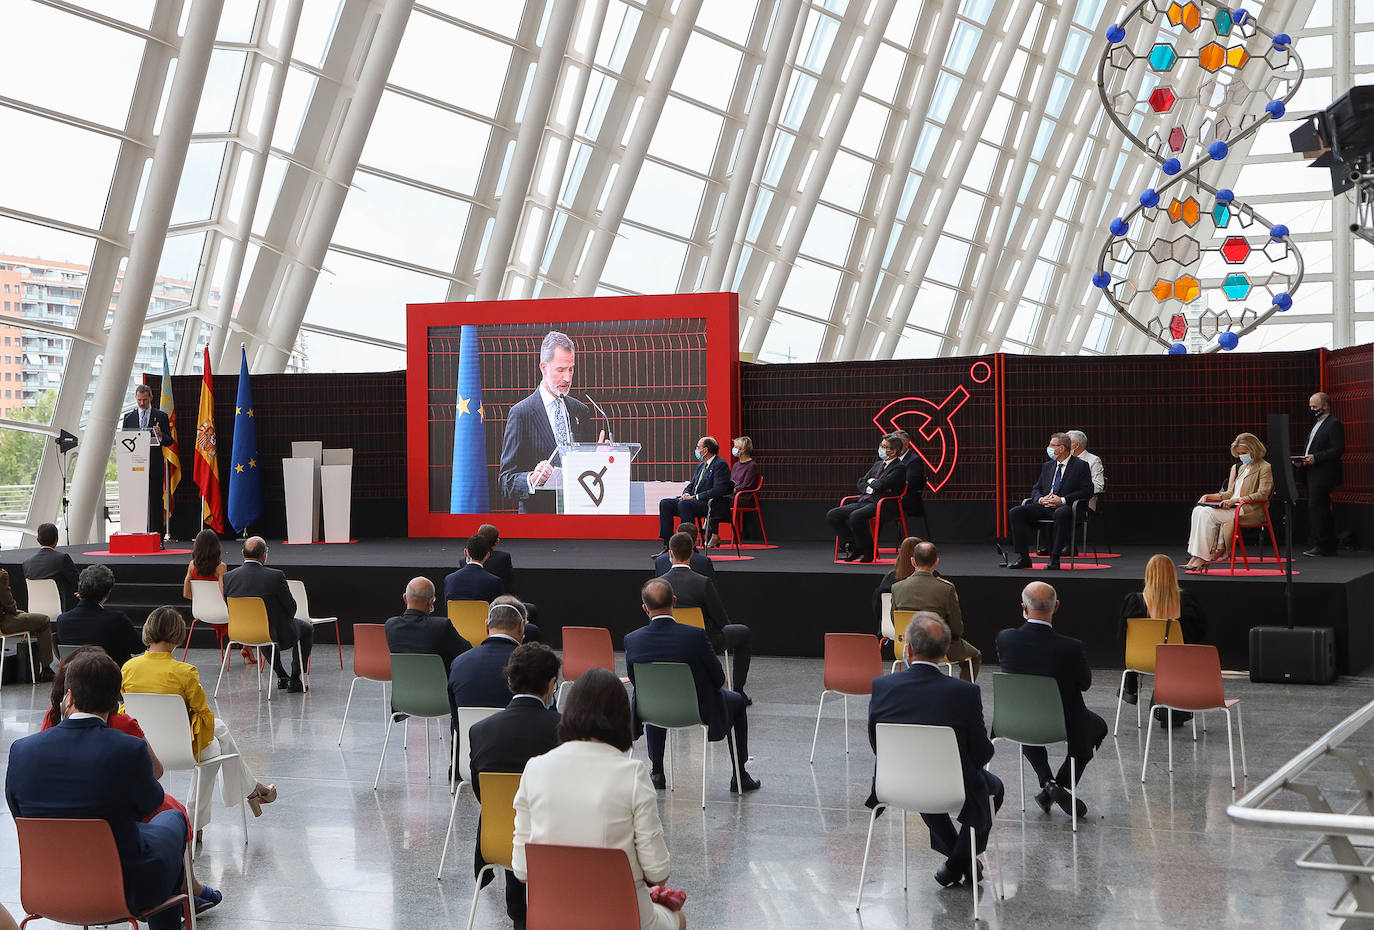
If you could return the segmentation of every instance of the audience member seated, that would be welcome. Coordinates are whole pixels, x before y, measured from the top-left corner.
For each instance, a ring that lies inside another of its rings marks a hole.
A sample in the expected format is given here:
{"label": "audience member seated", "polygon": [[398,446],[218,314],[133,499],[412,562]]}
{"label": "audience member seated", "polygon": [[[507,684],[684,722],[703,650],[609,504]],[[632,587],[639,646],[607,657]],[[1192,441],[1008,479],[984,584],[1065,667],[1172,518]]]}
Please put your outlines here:
{"label": "audience member seated", "polygon": [[59,540],[58,527],[50,522],[39,525],[36,531],[36,540],[40,549],[22,563],[24,579],[29,580],[41,580],[50,579],[56,581],[63,609],[68,609],[74,605],[79,576],[78,571],[70,555],[55,550]]}
{"label": "audience member seated", "polygon": [[[945,887],[971,880],[969,838],[972,829],[979,854],[985,850],[992,825],[989,797],[999,810],[1005,793],[1000,779],[984,768],[994,755],[994,747],[987,734],[983,716],[980,688],[944,675],[938,664],[952,647],[950,629],[937,615],[923,610],[915,614],[905,629],[904,657],[908,667],[903,671],[873,679],[868,721],[870,745],[876,750],[877,723],[917,724],[952,728],[958,743],[964,783],[965,803],[958,815],[960,826],[957,835],[948,813],[920,814],[930,831],[930,847],[947,858],[934,875],[936,882]],[[878,802],[873,792],[866,803],[872,809]]]}
{"label": "audience member seated", "polygon": [[[469,731],[470,763],[473,790],[480,800],[480,772],[523,772],[529,760],[558,746],[557,732],[560,716],[551,706],[558,681],[560,662],[556,654],[544,644],[522,644],[512,652],[504,671],[513,697],[505,709],[474,724]],[[507,913],[517,928],[524,926],[526,911],[525,885],[511,871],[507,871],[505,888]],[[475,875],[479,874],[487,862],[481,857],[480,840],[475,846]],[[489,883],[495,875],[488,871],[483,884]],[[479,811],[478,838],[481,829]]]}
{"label": "audience member seated", "polygon": [[[92,652],[68,665],[63,703],[64,719],[56,726],[17,740],[10,748],[6,784],[6,798],[13,817],[58,818],[96,818],[108,821],[120,861],[128,907],[137,912],[160,904],[182,887],[188,824],[184,812],[172,809],[157,813],[166,796],[155,775],[152,760],[144,741],[106,725],[120,703],[120,670],[108,656]],[[174,906],[152,914],[146,922],[150,930],[178,930],[183,926],[180,909]],[[81,881],[81,876],[67,876],[68,880]]]}
{"label": "audience member seated", "polygon": [[625,852],[633,875],[642,930],[685,930],[685,915],[651,901],[649,885],[666,883],[669,878],[669,856],[658,811],[657,797],[641,763],[632,757],[631,709],[621,682],[613,672],[594,667],[583,674],[572,686],[558,731],[559,747],[528,761],[515,799],[514,872],[521,881],[527,881],[526,844],[535,843],[619,848]]}
{"label": "audience member seated", "polygon": [[[733,729],[741,781],[738,786],[732,770],[730,790],[755,791],[761,783],[750,776],[745,767],[748,758],[746,700],[742,694],[725,688],[724,671],[704,630],[676,623],[673,617],[674,598],[672,586],[664,579],[655,578],[645,582],[641,590],[642,606],[650,622],[625,636],[625,659],[630,679],[634,679],[633,664],[657,662],[685,663],[691,670],[696,687],[700,717],[708,725],[708,740],[720,741]],[[644,726],[651,765],[651,781],[658,790],[666,787],[663,759],[666,731],[656,726]]]}
{"label": "audience member seated", "polygon": [[[509,552],[496,548],[500,538],[499,530],[494,524],[482,524],[478,529],[477,535],[481,535],[489,543],[490,551],[482,566],[487,572],[501,579],[503,594],[515,594],[513,562]],[[528,623],[533,624],[537,622],[538,612],[536,604],[523,602]],[[466,565],[466,557],[460,558],[459,567]],[[533,640],[538,637],[531,637],[527,631],[527,640]]]}
{"label": "audience member seated", "polygon": [[402,597],[406,608],[402,614],[385,621],[385,633],[389,652],[399,654],[435,654],[441,658],[446,676],[457,657],[471,648],[471,644],[458,634],[448,617],[432,615],[435,602],[435,587],[429,579],[422,576],[410,579]]}
{"label": "audience member seated", "polygon": [[[976,679],[982,660],[981,652],[964,638],[964,624],[957,590],[952,582],[942,577],[935,577],[934,572],[939,563],[938,551],[932,542],[922,541],[914,547],[911,558],[914,570],[910,576],[894,584],[892,589],[894,610],[929,611],[942,619],[949,630],[951,639],[948,660],[956,665],[960,677],[971,681]],[[971,674],[968,662],[972,663]]]}
{"label": "audience member seated", "polygon": [[[882,614],[882,595],[891,593],[894,584],[909,577],[914,570],[913,566],[912,555],[916,545],[924,540],[919,537],[910,536],[904,539],[900,546],[891,571],[887,572],[871,596],[871,609],[875,619],[881,629],[883,619]],[[894,658],[901,657],[897,654]]]}
{"label": "audience member seated", "polygon": [[1087,450],[1087,438],[1083,430],[1067,430],[1072,455],[1086,463],[1089,467],[1093,493],[1088,505],[1091,510],[1096,511],[1098,503],[1098,495],[1104,491],[1106,486],[1104,467],[1101,458]]}
{"label": "audience member seated", "polygon": [[465,544],[462,567],[446,576],[444,584],[445,602],[463,600],[477,600],[489,603],[504,593],[501,579],[487,571],[484,565],[490,551],[489,542],[480,534],[473,534]]}
{"label": "audience member seated", "polygon": [[[243,547],[243,565],[222,575],[221,584],[225,597],[261,597],[267,610],[270,636],[276,645],[273,656],[274,670],[278,678],[278,687],[292,693],[300,693],[306,690],[301,678],[301,668],[307,667],[313,643],[313,625],[307,621],[296,618],[296,603],[287,585],[284,573],[279,570],[266,567],[267,545],[263,538],[254,535],[245,541]],[[287,675],[280,655],[285,649],[292,652],[291,673]]]}
{"label": "audience member seated", "polygon": [[492,601],[490,606],[506,605],[514,608],[519,612],[524,622],[522,642],[526,643],[543,642],[539,627],[534,622],[529,610],[530,605],[524,602],[517,596],[509,594],[503,594]]}
{"label": "audience member seated", "polygon": [[[1164,554],[1154,554],[1147,563],[1142,591],[1128,593],[1123,600],[1120,617],[1120,636],[1124,644],[1127,632],[1127,620],[1134,618],[1149,618],[1178,621],[1177,631],[1181,633],[1182,639],[1175,636],[1168,637],[1170,642],[1201,643],[1206,635],[1207,627],[1206,615],[1201,605],[1192,595],[1191,590],[1180,588],[1173,560]],[[1138,700],[1138,674],[1127,671],[1120,698],[1130,704],[1136,704]],[[1176,711],[1174,715],[1175,724],[1191,719],[1192,714]],[[1162,710],[1155,713],[1161,724],[1165,722]]]}
{"label": "audience member seated", "polygon": [[733,491],[729,465],[718,456],[719,444],[713,437],[704,436],[696,444],[695,455],[699,463],[691,480],[685,484],[683,490],[677,497],[661,499],[659,503],[659,536],[663,547],[662,552],[667,550],[669,540],[674,531],[674,518],[683,527],[689,527],[695,537],[695,518],[707,516],[712,501],[730,495]]}
{"label": "audience member seated", "polygon": [[[1108,732],[1106,721],[1086,707],[1082,695],[1091,685],[1092,673],[1081,641],[1058,633],[1053,628],[1053,618],[1060,605],[1054,588],[1042,582],[1033,582],[1024,588],[1021,600],[1025,622],[1022,626],[1003,630],[995,640],[1001,670],[1009,673],[1053,677],[1057,682],[1063,705],[1068,742],[1068,754],[1056,773],[1051,772],[1046,747],[1022,746],[1023,755],[1038,777],[1041,789],[1034,800],[1048,814],[1052,801],[1066,813],[1071,813],[1070,758],[1074,760],[1078,782],[1081,786],[1084,770]],[[1080,818],[1087,814],[1080,789],[1076,812]]]}
{"label": "audience member seated", "polygon": [[1007,567],[1014,569],[1027,569],[1032,566],[1028,549],[1038,533],[1040,520],[1053,520],[1053,530],[1048,569],[1059,570],[1061,556],[1068,553],[1074,530],[1073,502],[1091,497],[1093,488],[1090,469],[1086,462],[1071,455],[1069,438],[1062,432],[1053,433],[1046,450],[1049,460],[1043,465],[1039,478],[1030,493],[1028,501],[1011,508],[1009,514],[1014,548],[1019,558]]}
{"label": "audience member seated", "polygon": [[832,508],[827,514],[827,519],[839,541],[838,557],[845,561],[872,562],[874,557],[874,540],[868,523],[877,513],[877,503],[880,498],[894,494],[906,485],[907,466],[898,461],[907,444],[894,433],[883,436],[878,449],[878,460],[857,483],[858,496],[855,501]]}
{"label": "audience member seated", "polygon": [[736,460],[730,467],[731,493],[716,499],[709,508],[707,532],[708,538],[704,545],[706,549],[715,548],[720,545],[718,527],[721,522],[729,522],[735,494],[756,489],[760,483],[761,477],[757,464],[752,455],[754,446],[749,436],[740,436],[733,441],[731,453]]}
{"label": "audience member seated", "polygon": [[[44,717],[41,729],[46,730],[56,726],[64,719],[63,700],[66,694],[66,670],[77,657],[93,654],[103,654],[103,650],[97,645],[82,645],[67,654],[59,664],[50,691],[51,705]],[[161,779],[164,774],[164,768],[151,746],[146,743],[146,735],[136,720],[122,711],[116,711],[107,718],[107,726],[145,741],[155,777]],[[221,903],[223,897],[222,892],[197,881],[192,868],[191,885],[197,915]],[[164,810],[180,811],[187,819],[187,842],[191,840],[189,823],[190,819],[183,804],[167,793],[162,804],[154,813],[143,819],[145,823]],[[0,919],[0,930],[4,929]]]}
{"label": "audience member seated", "polygon": [[[144,624],[142,638],[149,650],[127,662],[122,668],[122,691],[134,693],[176,694],[185,702],[191,726],[194,753],[199,758],[211,758],[222,753],[239,753],[238,748],[225,723],[210,709],[195,666],[175,659],[174,650],[185,642],[187,627],[179,608],[164,605],[152,611]],[[197,809],[195,816],[198,842],[202,828],[211,821],[213,783],[217,772],[220,777],[222,799],[225,806],[233,806],[246,800],[255,816],[261,816],[261,806],[276,801],[277,788],[257,781],[241,754],[225,761],[200,768],[196,793]]]}
{"label": "audience member seated", "polygon": [[1192,512],[1191,529],[1188,544],[1189,561],[1180,567],[1205,573],[1213,562],[1228,553],[1235,519],[1234,509],[1240,506],[1240,526],[1259,525],[1263,520],[1262,503],[1267,502],[1273,493],[1272,467],[1265,459],[1267,447],[1252,433],[1241,433],[1232,442],[1230,452],[1239,462],[1230,468],[1226,488],[1220,493],[1202,494]]}
{"label": "audience member seated", "polygon": [[8,571],[0,568],[0,631],[8,635],[23,632],[30,633],[34,642],[36,651],[36,664],[38,683],[52,682],[54,673],[51,667],[53,659],[53,634],[51,620],[47,615],[23,611],[19,609],[12,590]]}
{"label": "audience member seated", "polygon": [[[222,594],[222,579],[228,568],[222,560],[222,551],[219,536],[213,529],[203,529],[197,535],[193,543],[192,557],[183,582],[183,596],[188,600],[192,599],[192,581],[212,581],[220,585]],[[255,649],[243,645],[240,652],[244,660],[251,664],[257,664],[258,660]]]}
{"label": "audience member seated", "polygon": [[504,669],[513,653],[523,640],[525,622],[519,609],[514,604],[492,604],[486,622],[487,638],[479,645],[462,653],[451,663],[448,681],[451,707],[455,709],[452,720],[452,730],[457,731],[456,707],[506,707],[512,696]]}
{"label": "audience member seated", "polygon": [[130,619],[124,612],[105,608],[104,603],[112,591],[115,581],[112,571],[102,563],[88,566],[81,571],[78,584],[79,604],[58,616],[55,625],[56,638],[59,643],[70,646],[91,645],[99,646],[121,667],[132,655],[143,651],[143,644]]}
{"label": "audience member seated", "polygon": [[[716,571],[713,561],[705,554],[699,551],[694,551],[689,562],[691,570],[709,579],[715,579]],[[670,551],[665,551],[655,556],[654,569],[655,577],[665,576],[672,568],[672,559]]]}
{"label": "audience member seated", "polygon": [[677,607],[699,607],[703,613],[707,633],[713,647],[717,652],[728,651],[733,657],[732,685],[745,699],[747,704],[752,703],[744,692],[751,660],[750,629],[747,625],[731,623],[715,584],[711,579],[696,573],[690,566],[695,541],[690,533],[678,532],[670,540],[671,567],[663,577],[672,587]]}

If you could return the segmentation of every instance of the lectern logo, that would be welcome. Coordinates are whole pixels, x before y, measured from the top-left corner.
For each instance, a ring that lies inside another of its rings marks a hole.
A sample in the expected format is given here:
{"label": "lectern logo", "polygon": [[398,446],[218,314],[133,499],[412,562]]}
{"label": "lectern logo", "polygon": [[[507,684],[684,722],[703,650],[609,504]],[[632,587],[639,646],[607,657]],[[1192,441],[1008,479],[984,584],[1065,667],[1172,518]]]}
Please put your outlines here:
{"label": "lectern logo", "polygon": [[120,441],[126,450],[131,453],[135,450],[136,442],[133,438],[125,438]]}
{"label": "lectern logo", "polygon": [[601,505],[605,495],[604,476],[608,467],[603,467],[598,471],[588,470],[579,475],[578,480],[591,501],[597,508]]}

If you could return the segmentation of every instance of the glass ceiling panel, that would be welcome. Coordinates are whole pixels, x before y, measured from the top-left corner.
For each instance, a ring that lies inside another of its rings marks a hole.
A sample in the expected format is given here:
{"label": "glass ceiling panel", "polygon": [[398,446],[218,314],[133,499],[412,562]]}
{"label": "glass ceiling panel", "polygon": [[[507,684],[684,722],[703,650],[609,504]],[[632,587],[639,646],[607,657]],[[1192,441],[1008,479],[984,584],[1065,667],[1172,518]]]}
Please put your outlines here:
{"label": "glass ceiling panel", "polygon": [[119,147],[116,139],[15,110],[0,107],[0,137],[11,140],[9,144],[0,145],[0,205],[30,213],[92,228],[100,225]]}
{"label": "glass ceiling panel", "polygon": [[361,160],[363,164],[376,167],[461,193],[474,193],[491,130],[487,124],[387,91],[382,96]]}
{"label": "glass ceiling panel", "polygon": [[365,251],[377,253],[418,265],[448,271],[453,266],[471,209],[467,203],[374,175],[360,173],[355,177],[354,184],[336,229],[335,242]]}
{"label": "glass ceiling panel", "polygon": [[464,108],[491,117],[495,115],[511,56],[511,46],[419,12],[414,12],[390,74],[390,83],[440,100],[451,101]]}

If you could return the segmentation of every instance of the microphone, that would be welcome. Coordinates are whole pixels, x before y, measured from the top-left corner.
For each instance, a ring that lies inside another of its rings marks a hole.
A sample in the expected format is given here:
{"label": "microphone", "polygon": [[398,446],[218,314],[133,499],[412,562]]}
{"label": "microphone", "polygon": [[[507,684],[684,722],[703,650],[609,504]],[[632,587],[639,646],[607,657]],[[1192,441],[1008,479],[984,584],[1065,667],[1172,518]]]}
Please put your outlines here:
{"label": "microphone", "polygon": [[606,425],[607,438],[609,442],[614,443],[614,438],[609,417],[604,410],[595,401],[590,395],[584,392],[584,396],[587,400],[601,415],[605,421]]}

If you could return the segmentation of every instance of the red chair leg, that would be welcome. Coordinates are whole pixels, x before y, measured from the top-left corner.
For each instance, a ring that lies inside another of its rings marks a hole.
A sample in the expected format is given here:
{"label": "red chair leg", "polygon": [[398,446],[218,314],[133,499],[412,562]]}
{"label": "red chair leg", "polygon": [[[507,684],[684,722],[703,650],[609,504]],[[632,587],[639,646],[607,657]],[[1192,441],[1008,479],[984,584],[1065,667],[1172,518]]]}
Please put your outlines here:
{"label": "red chair leg", "polygon": [[193,617],[191,624],[187,632],[187,636],[183,651],[182,661],[185,661],[194,627],[197,621],[197,619]]}

